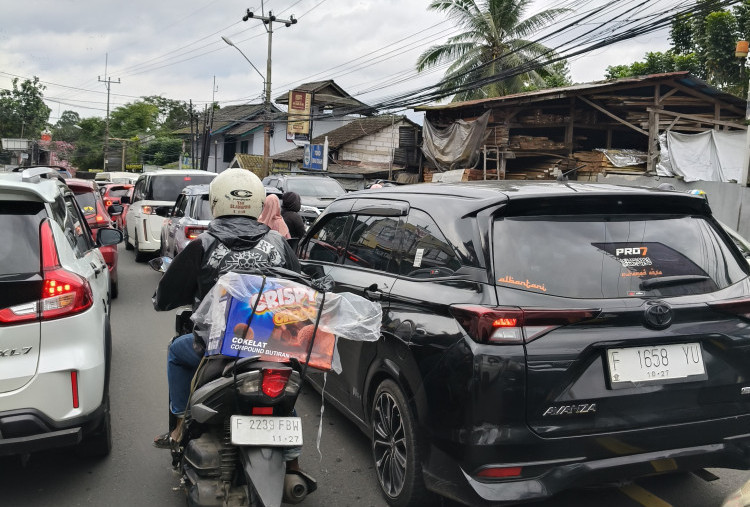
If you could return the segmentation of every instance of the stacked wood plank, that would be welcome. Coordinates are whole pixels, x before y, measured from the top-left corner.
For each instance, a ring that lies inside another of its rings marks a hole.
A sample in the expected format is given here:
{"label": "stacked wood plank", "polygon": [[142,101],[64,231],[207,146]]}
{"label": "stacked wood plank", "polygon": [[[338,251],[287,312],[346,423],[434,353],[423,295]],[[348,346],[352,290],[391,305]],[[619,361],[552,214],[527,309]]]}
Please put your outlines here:
{"label": "stacked wood plank", "polygon": [[555,114],[543,113],[541,109],[534,109],[529,114],[518,117],[518,121],[523,124],[530,125],[541,125],[560,124],[568,121],[569,117],[561,115]]}
{"label": "stacked wood plank", "polygon": [[589,177],[592,175],[603,173],[628,174],[643,174],[645,171],[645,165],[617,167],[608,159],[604,152],[595,150],[593,151],[583,151],[575,152],[573,156],[579,168],[577,172],[579,179]]}
{"label": "stacked wood plank", "polygon": [[541,151],[560,150],[565,149],[564,143],[555,141],[543,136],[533,136],[519,135],[517,136],[511,136],[509,142],[509,149],[513,150],[536,151]]}
{"label": "stacked wood plank", "polygon": [[[451,171],[442,172],[432,172],[425,169],[423,176],[424,182],[442,181],[442,180],[455,182],[458,181],[479,181],[484,179],[484,174],[482,169],[459,169]],[[497,175],[496,170],[492,169],[493,170],[487,169],[487,179],[496,179]]]}
{"label": "stacked wood plank", "polygon": [[486,134],[485,145],[489,146],[493,146],[504,147],[508,145],[509,141],[509,127],[502,125],[497,125],[486,128]]}

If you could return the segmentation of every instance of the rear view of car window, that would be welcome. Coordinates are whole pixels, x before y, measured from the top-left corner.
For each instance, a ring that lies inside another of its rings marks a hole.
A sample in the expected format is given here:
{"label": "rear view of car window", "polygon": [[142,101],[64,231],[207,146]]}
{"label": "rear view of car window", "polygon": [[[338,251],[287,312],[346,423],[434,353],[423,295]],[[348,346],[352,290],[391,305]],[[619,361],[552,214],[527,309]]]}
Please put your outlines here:
{"label": "rear view of car window", "polygon": [[0,241],[0,276],[6,275],[36,273],[40,271],[40,251],[39,224],[46,215],[42,203],[34,202],[0,201],[0,238],[12,238],[12,241]]}
{"label": "rear view of car window", "polygon": [[208,194],[197,196],[193,212],[195,216],[193,218],[200,220],[212,220],[213,216],[211,212],[208,196]]}
{"label": "rear view of car window", "polygon": [[495,221],[493,245],[496,283],[500,286],[558,296],[577,298],[608,298],[654,296],[672,296],[707,293],[722,289],[744,278],[746,274],[715,229],[703,218],[690,216],[655,218],[631,217],[591,217],[573,216],[545,217],[506,218]]}
{"label": "rear view of car window", "polygon": [[346,193],[345,191],[337,181],[331,179],[321,178],[289,178],[287,181],[287,191],[297,192],[300,196],[326,198],[335,198]]}
{"label": "rear view of car window", "polygon": [[112,188],[107,191],[107,195],[111,197],[122,197],[128,195],[129,191],[129,188],[125,187],[126,188],[119,187],[121,188]]}
{"label": "rear view of car window", "polygon": [[153,176],[151,179],[151,187],[146,198],[147,200],[162,201],[169,201],[174,202],[185,187],[189,185],[208,184],[213,180],[214,175],[166,175],[162,176]]}
{"label": "rear view of car window", "polygon": [[400,264],[400,274],[408,277],[421,278],[431,278],[451,275],[460,268],[460,263],[453,249],[430,216],[424,212],[416,209],[412,209],[403,230],[403,250],[404,254]]}
{"label": "rear view of car window", "polygon": [[94,215],[96,212],[96,203],[95,194],[92,192],[87,192],[85,193],[76,193],[75,198],[84,215]]}

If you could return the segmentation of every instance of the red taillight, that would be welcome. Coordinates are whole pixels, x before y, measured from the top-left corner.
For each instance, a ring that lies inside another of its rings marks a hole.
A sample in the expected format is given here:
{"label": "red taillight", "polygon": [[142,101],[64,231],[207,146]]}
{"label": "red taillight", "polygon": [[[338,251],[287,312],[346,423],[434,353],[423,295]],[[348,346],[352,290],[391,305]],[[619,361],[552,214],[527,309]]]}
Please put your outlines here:
{"label": "red taillight", "polygon": [[264,394],[270,397],[274,398],[280,395],[284,390],[291,373],[291,369],[263,369],[262,372],[263,376],[261,389]]}
{"label": "red taillight", "polygon": [[727,300],[716,302],[709,302],[708,306],[713,309],[720,312],[738,316],[750,320],[750,298],[739,298],[735,299]]}
{"label": "red taillight", "polygon": [[531,341],[558,327],[575,323],[594,318],[601,311],[596,309],[557,309],[553,310],[492,307],[476,305],[452,305],[450,309],[452,314],[473,340],[479,343],[496,344],[517,344]]}
{"label": "red taillight", "polygon": [[93,298],[90,286],[86,280],[74,273],[61,269],[45,270],[44,277],[43,296],[41,300],[41,314],[43,321],[79,313],[91,307],[93,303]]}
{"label": "red taillight", "polygon": [[86,280],[77,274],[64,270],[60,264],[54,237],[49,221],[45,219],[40,228],[40,235],[42,258],[42,266],[44,278],[42,294],[39,303],[39,310],[43,320],[57,318],[81,312],[93,305],[93,298],[90,286]]}
{"label": "red taillight", "polygon": [[491,467],[484,469],[477,474],[477,477],[493,479],[494,478],[506,478],[521,477],[522,467]]}
{"label": "red taillight", "polygon": [[109,199],[105,201],[105,206],[108,207],[112,205],[113,203],[114,202],[113,201],[109,200]]}
{"label": "red taillight", "polygon": [[273,415],[273,407],[259,407],[257,406],[252,408],[252,415]]}
{"label": "red taillight", "polygon": [[184,181],[191,181],[191,177],[187,176],[185,176],[184,179]]}
{"label": "red taillight", "polygon": [[62,268],[59,258],[51,226],[49,220],[44,220],[40,226],[40,239],[41,265],[43,277],[42,288],[40,299],[0,310],[0,323],[11,324],[58,318],[82,312],[92,306],[93,298],[90,286],[86,280],[80,276]]}
{"label": "red taillight", "polygon": [[75,371],[71,371],[71,380],[72,394],[73,408],[79,408],[78,380],[77,378],[78,372],[74,370]]}
{"label": "red taillight", "polygon": [[185,226],[185,237],[189,240],[195,239],[202,233],[206,230],[206,227],[200,226]]}

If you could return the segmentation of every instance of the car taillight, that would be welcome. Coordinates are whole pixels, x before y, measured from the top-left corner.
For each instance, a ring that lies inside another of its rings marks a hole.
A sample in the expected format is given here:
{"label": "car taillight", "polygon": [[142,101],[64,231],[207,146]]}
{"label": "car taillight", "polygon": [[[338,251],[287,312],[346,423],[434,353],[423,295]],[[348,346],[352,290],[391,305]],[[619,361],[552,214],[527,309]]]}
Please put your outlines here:
{"label": "car taillight", "polygon": [[476,305],[452,305],[450,309],[451,313],[474,341],[487,344],[514,344],[527,343],[544,335],[556,328],[595,318],[601,310],[595,309],[525,309],[514,307],[492,307]]}
{"label": "car taillight", "polygon": [[207,229],[203,226],[185,226],[185,237],[189,240],[195,239],[202,233]]}
{"label": "car taillight", "polygon": [[93,297],[90,285],[84,278],[72,272],[65,270],[60,264],[58,253],[49,220],[44,220],[40,226],[40,241],[41,263],[43,278],[41,296],[39,300],[0,310],[0,323],[7,324],[13,324],[39,320],[49,320],[79,313],[91,307],[93,303]]}
{"label": "car taillight", "polygon": [[262,369],[262,376],[263,374],[261,389],[264,394],[273,398],[278,397],[284,390],[291,373],[292,369]]}
{"label": "car taillight", "polygon": [[113,201],[108,199],[105,202],[105,206],[108,207],[112,205],[113,203]]}
{"label": "car taillight", "polygon": [[738,316],[750,320],[750,298],[736,298],[738,299],[733,299],[715,302],[711,302],[707,303],[710,308],[720,312]]}
{"label": "car taillight", "polygon": [[149,215],[154,213],[154,211],[153,207],[148,205],[145,205],[141,207],[141,210],[143,214]]}
{"label": "car taillight", "polygon": [[480,478],[491,479],[499,479],[520,477],[522,472],[522,467],[489,467],[480,471],[476,476]]}

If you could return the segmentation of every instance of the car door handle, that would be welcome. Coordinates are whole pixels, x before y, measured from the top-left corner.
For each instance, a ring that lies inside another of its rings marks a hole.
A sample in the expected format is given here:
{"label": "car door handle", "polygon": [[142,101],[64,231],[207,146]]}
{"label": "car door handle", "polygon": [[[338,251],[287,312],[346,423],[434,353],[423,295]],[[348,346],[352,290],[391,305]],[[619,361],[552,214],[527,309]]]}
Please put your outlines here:
{"label": "car door handle", "polygon": [[365,297],[372,301],[377,301],[381,300],[382,296],[382,291],[379,290],[375,284],[364,289]]}
{"label": "car door handle", "polygon": [[90,264],[94,271],[95,275],[99,275],[103,270],[103,266],[95,263],[93,262],[90,263]]}

